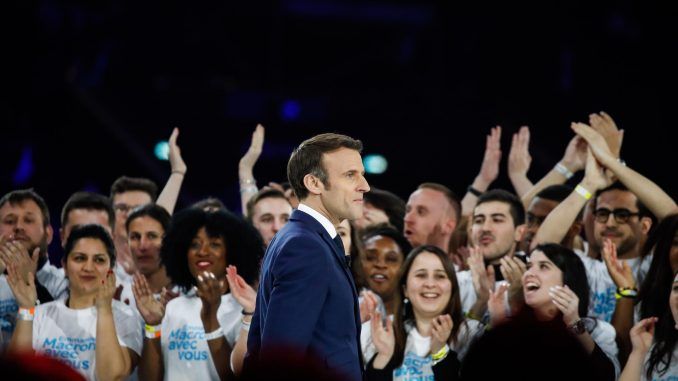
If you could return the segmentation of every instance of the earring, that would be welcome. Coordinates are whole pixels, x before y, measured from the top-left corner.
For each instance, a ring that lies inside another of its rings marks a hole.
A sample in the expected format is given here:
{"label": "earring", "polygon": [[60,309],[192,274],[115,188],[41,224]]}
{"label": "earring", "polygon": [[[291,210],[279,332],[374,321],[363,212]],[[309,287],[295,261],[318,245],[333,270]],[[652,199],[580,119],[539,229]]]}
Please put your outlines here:
{"label": "earring", "polygon": [[406,296],[403,301],[403,305],[401,313],[401,314],[404,319],[407,315],[407,309],[409,304],[409,300]]}

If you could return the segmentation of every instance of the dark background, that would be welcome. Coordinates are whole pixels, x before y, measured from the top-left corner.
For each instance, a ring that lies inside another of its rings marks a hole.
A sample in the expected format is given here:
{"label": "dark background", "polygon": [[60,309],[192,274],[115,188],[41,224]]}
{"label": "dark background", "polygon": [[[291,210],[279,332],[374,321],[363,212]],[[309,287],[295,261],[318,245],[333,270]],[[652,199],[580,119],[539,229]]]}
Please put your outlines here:
{"label": "dark background", "polygon": [[178,207],[209,195],[220,197],[231,209],[239,210],[237,164],[258,121],[266,126],[265,150],[254,172],[259,184],[284,180],[287,157],[295,145],[314,134],[331,131],[345,133],[364,141],[366,153],[380,153],[388,159],[389,167],[385,174],[368,176],[371,185],[394,191],[405,199],[421,181],[440,181],[462,195],[478,171],[488,130],[497,123],[504,127],[502,172],[494,187],[511,187],[505,171],[511,135],[522,125],[531,126],[532,179],[534,183],[560,159],[571,136],[570,121],[587,121],[589,112],[606,110],[627,133],[621,157],[631,166],[654,180],[675,198],[678,189],[675,147],[677,17],[671,6],[638,1],[503,3],[478,2],[463,6],[451,1],[314,1],[310,0],[225,2],[45,1],[3,2],[4,47],[0,109],[1,137],[0,192],[33,186],[49,202],[56,226],[61,206],[73,191],[84,189],[106,193],[113,180],[122,174],[152,178],[162,187],[169,173],[169,164],[155,159],[152,148],[159,140],[168,138],[173,126],[181,127],[179,143],[189,168]]}

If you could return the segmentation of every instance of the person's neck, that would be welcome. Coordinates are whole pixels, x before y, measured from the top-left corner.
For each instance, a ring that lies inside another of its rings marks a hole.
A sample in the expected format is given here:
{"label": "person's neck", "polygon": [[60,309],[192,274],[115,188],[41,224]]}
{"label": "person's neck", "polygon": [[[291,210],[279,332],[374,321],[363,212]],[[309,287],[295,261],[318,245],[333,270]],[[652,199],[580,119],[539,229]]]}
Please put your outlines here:
{"label": "person's neck", "polygon": [[337,217],[332,215],[323,204],[319,196],[309,195],[310,196],[299,202],[311,208],[325,217],[336,227],[341,223],[341,219]]}
{"label": "person's neck", "polygon": [[620,259],[627,260],[637,258],[640,256],[640,250],[639,252],[637,245],[636,247],[623,253],[618,253],[618,258]]}
{"label": "person's neck", "polygon": [[430,337],[432,328],[431,323],[434,318],[428,317],[419,316],[415,313],[416,328],[419,334],[423,337]]}
{"label": "person's neck", "polygon": [[67,300],[67,306],[68,308],[77,310],[82,309],[93,307],[95,303],[96,293],[86,294],[82,294],[71,290],[69,297]]}
{"label": "person's neck", "polygon": [[383,301],[387,316],[388,315],[393,315],[395,306],[393,294],[389,297],[382,297],[382,301]]}
{"label": "person's neck", "polygon": [[503,255],[500,256],[493,260],[488,262],[486,260],[486,266],[491,264],[492,265],[500,265],[500,261],[503,257],[508,259],[514,256],[515,252],[515,244],[508,252]]}
{"label": "person's neck", "polygon": [[165,266],[160,266],[157,270],[151,273],[145,275],[148,281],[149,285],[151,289],[154,294],[159,294],[164,287],[169,287],[171,283],[171,279],[167,276]]}
{"label": "person's neck", "polygon": [[447,253],[449,249],[449,244],[451,239],[451,235],[436,234],[432,234],[431,236],[430,234],[427,240],[427,244],[435,246],[441,249],[445,252]]}

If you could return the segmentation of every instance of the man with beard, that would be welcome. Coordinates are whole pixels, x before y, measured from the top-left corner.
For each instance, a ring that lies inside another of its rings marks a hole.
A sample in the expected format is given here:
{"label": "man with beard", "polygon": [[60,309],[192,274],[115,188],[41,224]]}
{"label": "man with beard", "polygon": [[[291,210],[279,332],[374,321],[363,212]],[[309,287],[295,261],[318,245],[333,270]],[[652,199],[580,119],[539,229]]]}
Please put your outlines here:
{"label": "man with beard", "polygon": [[[14,262],[26,277],[29,271],[35,276],[37,266],[41,266],[48,261],[47,248],[53,237],[53,232],[50,222],[49,210],[43,198],[31,189],[10,191],[0,199],[0,334],[0,346],[10,338],[14,329],[18,307],[13,294],[6,280],[5,267]],[[54,300],[43,286],[36,282],[36,286],[39,299],[42,303]]]}
{"label": "man with beard", "polygon": [[404,235],[411,245],[415,247],[428,244],[436,246],[447,252],[450,240],[460,218],[461,210],[460,204],[453,192],[447,186],[431,182],[419,185],[416,191],[411,194],[407,202],[404,219]]}

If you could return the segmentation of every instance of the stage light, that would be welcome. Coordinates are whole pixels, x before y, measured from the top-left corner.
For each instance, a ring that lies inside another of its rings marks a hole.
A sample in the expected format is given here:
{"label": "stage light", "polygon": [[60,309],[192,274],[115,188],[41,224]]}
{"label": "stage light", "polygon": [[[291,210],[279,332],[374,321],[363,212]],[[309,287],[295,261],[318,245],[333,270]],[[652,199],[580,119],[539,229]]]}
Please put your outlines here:
{"label": "stage light", "polygon": [[371,154],[363,157],[363,164],[365,168],[366,173],[373,174],[381,174],[385,172],[388,166],[388,162],[384,156],[377,154]]}
{"label": "stage light", "polygon": [[295,100],[287,100],[282,103],[280,110],[281,118],[285,121],[293,121],[299,118],[301,111],[301,106],[299,102]]}
{"label": "stage light", "polygon": [[160,141],[155,145],[154,152],[156,157],[160,160],[162,160],[167,161],[169,156],[169,143],[166,141]]}

